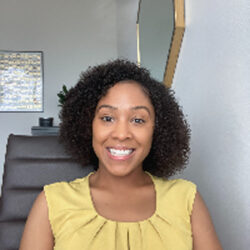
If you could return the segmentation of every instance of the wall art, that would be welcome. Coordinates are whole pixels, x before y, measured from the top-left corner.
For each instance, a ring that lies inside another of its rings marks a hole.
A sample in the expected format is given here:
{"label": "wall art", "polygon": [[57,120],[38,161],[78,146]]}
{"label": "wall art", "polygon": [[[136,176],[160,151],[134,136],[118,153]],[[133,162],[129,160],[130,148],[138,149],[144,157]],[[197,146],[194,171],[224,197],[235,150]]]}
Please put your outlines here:
{"label": "wall art", "polygon": [[40,51],[0,51],[0,112],[43,112],[43,53]]}

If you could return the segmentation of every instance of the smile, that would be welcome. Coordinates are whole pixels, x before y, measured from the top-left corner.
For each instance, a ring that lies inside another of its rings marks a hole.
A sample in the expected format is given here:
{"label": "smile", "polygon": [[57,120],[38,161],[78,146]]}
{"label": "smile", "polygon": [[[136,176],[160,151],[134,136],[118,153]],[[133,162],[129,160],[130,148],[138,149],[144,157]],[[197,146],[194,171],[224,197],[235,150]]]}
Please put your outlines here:
{"label": "smile", "polygon": [[124,149],[121,150],[112,148],[108,148],[108,150],[112,156],[116,156],[120,157],[119,156],[121,157],[130,155],[134,150],[132,149],[126,149],[122,150]]}

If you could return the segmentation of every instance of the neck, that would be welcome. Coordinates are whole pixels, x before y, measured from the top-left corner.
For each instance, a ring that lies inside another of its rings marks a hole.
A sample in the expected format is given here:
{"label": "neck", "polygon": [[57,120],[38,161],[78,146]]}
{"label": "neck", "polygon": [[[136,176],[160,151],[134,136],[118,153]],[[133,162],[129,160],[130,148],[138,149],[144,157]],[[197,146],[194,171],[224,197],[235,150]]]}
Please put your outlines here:
{"label": "neck", "polygon": [[127,190],[131,188],[135,188],[143,186],[151,183],[151,179],[142,169],[142,168],[134,170],[134,171],[124,176],[117,176],[113,175],[104,169],[101,168],[100,167],[92,177],[92,181],[91,182],[93,186],[107,190],[107,189],[119,192],[123,190]]}

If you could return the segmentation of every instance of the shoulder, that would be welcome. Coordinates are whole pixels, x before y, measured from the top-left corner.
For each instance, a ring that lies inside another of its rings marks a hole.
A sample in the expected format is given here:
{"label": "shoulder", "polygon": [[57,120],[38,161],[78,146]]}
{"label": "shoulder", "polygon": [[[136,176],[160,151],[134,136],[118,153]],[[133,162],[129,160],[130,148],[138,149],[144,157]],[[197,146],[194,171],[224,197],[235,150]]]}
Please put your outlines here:
{"label": "shoulder", "polygon": [[197,188],[196,184],[188,180],[182,179],[173,179],[173,180],[166,181],[170,183],[166,184],[169,186],[169,192],[173,194],[173,195],[186,202],[187,208],[191,215],[191,213],[192,209],[195,198],[197,192]]}
{"label": "shoulder", "polygon": [[222,250],[222,248],[215,231],[215,229],[213,225],[211,217],[203,199],[202,198],[199,192],[197,192],[194,203],[191,217],[191,221],[193,238],[193,243],[194,249],[215,249]]}
{"label": "shoulder", "polygon": [[47,206],[46,199],[44,191],[43,191],[39,193],[36,199],[33,204],[33,206],[31,212],[32,212],[36,211],[35,212],[47,215]]}
{"label": "shoulder", "polygon": [[82,197],[87,197],[88,195],[88,181],[87,175],[86,177],[80,178],[70,182],[58,182],[47,185],[45,185],[43,189],[46,198],[47,204],[49,211],[50,216],[54,215],[62,209],[67,208],[73,208],[79,206],[82,199]]}
{"label": "shoulder", "polygon": [[154,177],[154,181],[157,188],[158,188],[158,192],[164,193],[169,195],[172,194],[176,195],[183,196],[195,195],[195,194],[197,190],[196,184],[188,180],[182,179],[167,179],[159,177]]}
{"label": "shoulder", "polygon": [[49,197],[51,197],[56,198],[54,199],[61,197],[65,197],[79,191],[80,190],[84,190],[83,186],[86,184],[87,184],[87,176],[86,176],[82,178],[78,178],[72,181],[68,182],[63,182],[65,181],[60,182],[56,182],[51,184],[46,185],[43,187],[44,193],[48,201]]}
{"label": "shoulder", "polygon": [[42,191],[37,197],[34,203],[27,219],[22,238],[20,245],[20,249],[52,249],[53,243],[53,236],[50,225],[48,215],[48,209],[46,201],[45,193]]}
{"label": "shoulder", "polygon": [[43,191],[39,193],[35,201],[34,202],[30,212],[29,217],[32,217],[38,215],[37,218],[43,216],[43,218],[48,217],[48,209],[47,205],[46,198],[44,191]]}
{"label": "shoulder", "polygon": [[177,212],[184,213],[187,215],[185,216],[190,216],[192,212],[194,202],[197,191],[197,187],[196,184],[188,180],[182,179],[173,179],[169,180],[164,178],[154,177],[155,179],[155,185],[158,196],[161,201],[162,206],[166,207],[168,203],[172,205],[168,208]]}
{"label": "shoulder", "polygon": [[89,195],[88,176],[76,179],[70,182],[58,182],[47,185],[44,186],[44,195],[46,199],[46,203],[48,208],[48,215],[54,236],[57,237],[58,235],[63,229],[66,218],[68,218],[69,214],[74,211],[84,210],[88,210],[91,206]]}
{"label": "shoulder", "polygon": [[179,178],[177,179],[171,179],[169,180],[163,179],[164,181],[162,182],[169,186],[169,189],[172,189],[176,191],[186,191],[190,189],[196,189],[196,184],[191,181],[184,179]]}
{"label": "shoulder", "polygon": [[75,180],[67,182],[65,181],[56,182],[49,184],[45,185],[44,188],[45,189],[53,189],[68,188],[66,187],[71,188],[69,187],[73,188],[79,186],[79,184],[80,184],[86,181],[87,177],[87,176],[80,178],[76,178]]}

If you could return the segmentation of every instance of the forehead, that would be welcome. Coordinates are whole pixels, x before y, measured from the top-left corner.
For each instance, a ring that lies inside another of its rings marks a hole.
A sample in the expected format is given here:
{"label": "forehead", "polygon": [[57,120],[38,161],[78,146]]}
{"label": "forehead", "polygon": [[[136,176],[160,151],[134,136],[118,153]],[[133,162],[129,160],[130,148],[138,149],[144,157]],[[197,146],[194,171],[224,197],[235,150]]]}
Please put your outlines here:
{"label": "forehead", "polygon": [[152,106],[151,100],[150,99],[146,93],[146,92],[140,84],[134,81],[123,81],[117,83],[107,91],[106,95],[101,98],[97,106],[104,103],[105,102],[111,102],[116,103],[122,105],[120,104],[143,105],[141,104]]}

